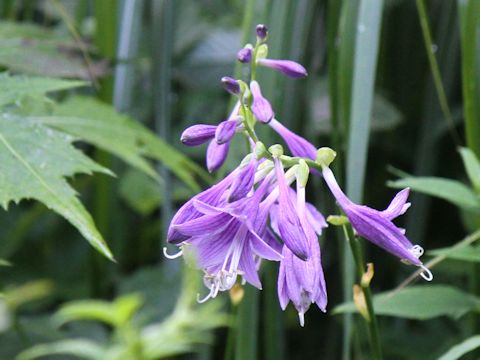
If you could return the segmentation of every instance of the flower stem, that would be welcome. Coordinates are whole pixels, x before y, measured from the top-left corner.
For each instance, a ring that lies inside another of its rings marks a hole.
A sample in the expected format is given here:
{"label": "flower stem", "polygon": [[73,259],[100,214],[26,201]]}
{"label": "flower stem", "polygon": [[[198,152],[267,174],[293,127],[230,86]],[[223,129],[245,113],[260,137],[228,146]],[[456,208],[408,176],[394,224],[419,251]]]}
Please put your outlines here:
{"label": "flower stem", "polygon": [[383,359],[381,344],[379,334],[377,319],[374,310],[372,296],[369,284],[369,282],[360,281],[365,273],[364,267],[365,263],[362,249],[357,237],[353,233],[353,231],[350,225],[344,225],[343,228],[346,239],[350,246],[354,259],[357,273],[364,296],[365,300],[366,309],[368,313],[368,319],[365,319],[367,323],[369,331],[369,337],[372,353],[372,359],[379,360]]}

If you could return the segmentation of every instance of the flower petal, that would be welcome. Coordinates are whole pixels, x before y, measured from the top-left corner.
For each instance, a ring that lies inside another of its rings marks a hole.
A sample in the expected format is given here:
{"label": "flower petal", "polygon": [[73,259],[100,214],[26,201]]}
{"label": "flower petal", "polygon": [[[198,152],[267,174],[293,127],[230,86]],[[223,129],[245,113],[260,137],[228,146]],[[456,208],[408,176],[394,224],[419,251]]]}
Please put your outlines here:
{"label": "flower petal", "polygon": [[392,220],[399,216],[404,214],[407,211],[411,204],[407,200],[409,195],[410,189],[406,188],[398,192],[389,205],[385,210],[381,212],[382,216],[390,220]]}

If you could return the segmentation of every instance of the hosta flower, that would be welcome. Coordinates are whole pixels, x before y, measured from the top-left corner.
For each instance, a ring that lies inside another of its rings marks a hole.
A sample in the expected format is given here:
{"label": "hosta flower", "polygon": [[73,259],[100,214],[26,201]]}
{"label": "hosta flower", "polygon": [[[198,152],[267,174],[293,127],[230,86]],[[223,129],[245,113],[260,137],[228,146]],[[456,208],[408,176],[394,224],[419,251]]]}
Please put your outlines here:
{"label": "hosta flower", "polygon": [[277,158],[274,160],[275,164],[275,171],[279,189],[278,206],[278,210],[276,224],[278,228],[278,232],[285,245],[298,257],[303,260],[308,260],[310,253],[310,246],[307,232],[300,219],[295,205],[290,196],[289,188],[286,182],[282,164],[280,160]]}
{"label": "hosta flower", "polygon": [[386,210],[380,211],[366,206],[353,203],[343,192],[336,181],[333,173],[328,166],[323,166],[322,174],[327,184],[338,203],[345,213],[356,233],[406,262],[420,267],[424,270],[421,274],[424,279],[430,281],[433,277],[429,269],[425,267],[419,258],[423,253],[423,249],[418,245],[414,245],[409,241],[405,235],[405,231],[393,224],[392,220],[406,211],[410,205],[407,201],[409,190],[408,188],[403,190],[396,195]]}
{"label": "hosta flower", "polygon": [[[304,315],[312,303],[316,303],[321,310],[325,311],[327,303],[327,296],[326,287],[321,260],[320,249],[317,237],[327,225],[323,216],[310,204],[306,203],[305,198],[305,187],[297,180],[297,192],[289,187],[288,195],[292,201],[293,208],[307,243],[309,256],[307,260],[300,259],[285,245],[282,252],[283,258],[281,261],[278,282],[278,296],[283,311],[291,300],[298,312],[301,326],[304,326]],[[272,222],[272,226],[277,233],[281,235],[279,227],[283,219],[279,216],[282,210],[280,203],[272,212],[271,216]]]}
{"label": "hosta flower", "polygon": [[220,206],[213,206],[198,199],[193,201],[193,207],[203,215],[194,219],[174,225],[174,229],[188,238],[182,245],[193,247],[197,256],[198,264],[205,271],[204,282],[209,289],[209,293],[201,302],[216,297],[219,291],[229,290],[235,283],[239,275],[255,287],[261,288],[260,280],[258,276],[256,258],[263,258],[276,261],[281,259],[282,255],[269,245],[259,236],[258,232],[263,232],[266,226],[268,208],[262,207],[261,203],[269,186],[270,178],[266,178],[251,196],[232,203],[226,203]]}
{"label": "hosta flower", "polygon": [[308,74],[305,68],[300,64],[294,61],[288,60],[269,59],[265,58],[266,59],[258,59],[256,63],[261,66],[268,67],[278,71],[282,73],[287,76],[294,78],[299,78],[306,77]]}
{"label": "hosta flower", "polygon": [[252,81],[250,84],[250,88],[252,95],[253,99],[251,109],[257,120],[263,123],[269,123],[272,119],[274,115],[270,102],[265,98],[263,96],[259,85],[257,81]]}

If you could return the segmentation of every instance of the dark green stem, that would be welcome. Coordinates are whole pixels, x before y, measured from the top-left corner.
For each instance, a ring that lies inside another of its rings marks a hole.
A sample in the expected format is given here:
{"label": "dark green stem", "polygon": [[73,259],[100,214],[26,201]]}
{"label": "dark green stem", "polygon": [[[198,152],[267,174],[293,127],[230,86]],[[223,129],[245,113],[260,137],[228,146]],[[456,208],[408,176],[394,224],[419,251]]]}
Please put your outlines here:
{"label": "dark green stem", "polygon": [[356,270],[364,296],[369,319],[366,320],[369,331],[369,339],[372,351],[372,359],[379,360],[383,359],[382,351],[377,321],[374,309],[371,291],[369,286],[369,282],[361,281],[365,273],[364,266],[365,268],[365,262],[362,248],[350,225],[344,225],[343,227],[346,240],[349,244],[354,258]]}

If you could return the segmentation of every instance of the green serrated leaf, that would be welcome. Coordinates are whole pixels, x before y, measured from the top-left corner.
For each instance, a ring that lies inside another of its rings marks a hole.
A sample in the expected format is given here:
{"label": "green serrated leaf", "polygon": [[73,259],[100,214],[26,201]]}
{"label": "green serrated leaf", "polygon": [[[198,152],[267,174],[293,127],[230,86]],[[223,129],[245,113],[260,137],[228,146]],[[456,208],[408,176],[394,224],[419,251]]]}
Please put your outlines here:
{"label": "green serrated leaf", "polygon": [[467,174],[472,185],[477,193],[480,193],[480,162],[475,155],[473,151],[465,147],[461,147],[459,150],[466,170]]}
{"label": "green serrated leaf", "polygon": [[432,250],[428,252],[429,255],[436,256],[444,256],[450,259],[473,262],[480,262],[480,247],[469,246],[459,247],[450,247],[439,249]]}
{"label": "green serrated leaf", "polygon": [[66,354],[71,355],[79,358],[97,360],[102,359],[104,355],[104,351],[101,346],[98,345],[90,340],[84,339],[74,339],[70,340],[64,340],[48,344],[42,344],[36,345],[22,352],[17,356],[16,360],[29,360],[36,359],[41,357]]}
{"label": "green serrated leaf", "polygon": [[460,358],[464,355],[480,347],[480,335],[475,335],[454,346],[447,352],[441,356],[438,360],[455,360]]}
{"label": "green serrated leaf", "polygon": [[81,81],[56,79],[40,77],[12,76],[5,72],[0,74],[0,106],[15,102],[20,100],[26,96],[36,96],[43,95],[49,92],[63,90],[88,85],[88,83]]}
{"label": "green serrated leaf", "polygon": [[33,120],[65,131],[118,156],[134,167],[144,172],[153,178],[158,179],[158,175],[145,157],[156,159],[164,164],[194,191],[199,191],[200,187],[195,179],[196,174],[210,181],[210,178],[205,171],[188,158],[166,143],[146,128],[136,121],[115,111],[111,106],[89,97],[83,97],[77,96],[60,105],[55,112],[55,116],[33,118]]}
{"label": "green serrated leaf", "polygon": [[416,191],[443,199],[457,206],[469,211],[480,211],[480,198],[469,188],[460,182],[453,180],[435,177],[407,177],[394,181],[388,181],[388,186],[395,188],[404,188],[409,187],[414,191]]}
{"label": "green serrated leaf", "polygon": [[[441,285],[431,285],[427,286],[414,286],[403,289],[397,292],[386,292],[374,296],[374,307],[376,315],[384,315],[419,320],[425,320],[441,316],[448,316],[456,319],[471,311],[477,309],[480,304],[480,299],[453,287]],[[333,310],[334,314],[358,312],[353,302],[349,302],[338,306]]]}
{"label": "green serrated leaf", "polygon": [[71,143],[74,139],[68,135],[41,125],[31,123],[15,116],[2,115],[0,119],[0,166],[2,170],[0,174],[0,205],[7,209],[10,202],[18,202],[23,199],[36,199],[65,218],[80,231],[83,236],[90,242],[92,246],[109,259],[113,259],[111,252],[95,226],[93,220],[76,196],[76,192],[68,183],[65,178],[79,173],[90,174],[94,171],[112,175],[109,170],[99,165],[74,148]]}
{"label": "green serrated leaf", "polygon": [[4,66],[11,70],[36,75],[69,78],[75,78],[87,80],[104,76],[107,72],[107,65],[103,62],[90,63],[86,66],[84,58],[78,53],[67,53],[58,44],[52,43],[26,41],[22,39],[14,39],[0,40],[0,65]]}

